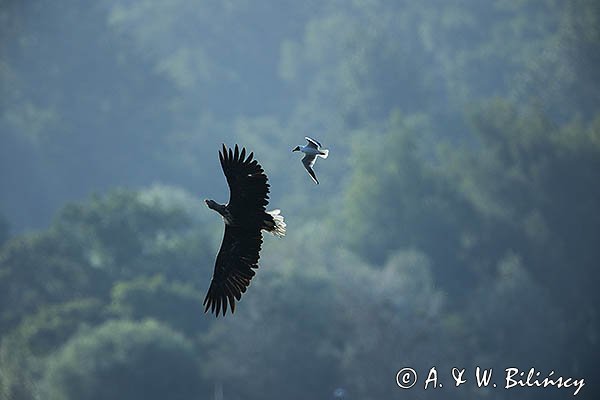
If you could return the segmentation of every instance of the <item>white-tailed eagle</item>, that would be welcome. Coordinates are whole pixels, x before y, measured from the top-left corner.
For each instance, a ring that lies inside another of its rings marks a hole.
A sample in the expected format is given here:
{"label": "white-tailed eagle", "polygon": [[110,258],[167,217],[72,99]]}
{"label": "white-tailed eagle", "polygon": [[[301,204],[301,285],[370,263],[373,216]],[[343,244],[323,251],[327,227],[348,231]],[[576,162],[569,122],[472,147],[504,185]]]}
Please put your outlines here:
{"label": "white-tailed eagle", "polygon": [[258,265],[262,241],[262,229],[280,237],[284,236],[286,224],[280,210],[266,211],[269,189],[268,179],[259,163],[253,159],[253,152],[246,158],[245,147],[240,152],[236,143],[234,150],[223,147],[219,154],[220,162],[230,189],[230,198],[228,203],[223,205],[211,200],[205,200],[208,207],[216,211],[222,216],[225,223],[225,232],[219,252],[216,259],[212,280],[203,304],[206,312],[210,309],[217,317],[221,311],[225,316],[228,306],[234,312],[236,303],[248,287]]}

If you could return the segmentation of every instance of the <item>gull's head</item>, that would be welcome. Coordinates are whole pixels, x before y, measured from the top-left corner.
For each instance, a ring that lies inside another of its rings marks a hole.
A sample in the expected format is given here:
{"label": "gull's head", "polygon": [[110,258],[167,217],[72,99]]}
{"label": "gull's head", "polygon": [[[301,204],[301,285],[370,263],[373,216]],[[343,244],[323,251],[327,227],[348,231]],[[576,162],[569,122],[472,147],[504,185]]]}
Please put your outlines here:
{"label": "gull's head", "polygon": [[300,146],[296,146],[292,151],[292,152],[299,151],[300,151]]}

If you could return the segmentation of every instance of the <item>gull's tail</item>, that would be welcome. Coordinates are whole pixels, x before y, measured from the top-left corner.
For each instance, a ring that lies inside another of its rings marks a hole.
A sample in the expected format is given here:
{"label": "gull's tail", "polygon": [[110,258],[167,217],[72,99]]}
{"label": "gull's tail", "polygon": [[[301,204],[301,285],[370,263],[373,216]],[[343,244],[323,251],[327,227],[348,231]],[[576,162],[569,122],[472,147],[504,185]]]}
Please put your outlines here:
{"label": "gull's tail", "polygon": [[280,213],[280,209],[275,209],[277,210],[267,211],[267,214],[271,217],[264,220],[263,230],[264,229],[269,232],[278,237],[284,237],[286,232],[286,224],[284,221],[284,217]]}
{"label": "gull's tail", "polygon": [[316,154],[319,156],[325,159],[328,157],[329,152],[330,151],[326,149],[322,149],[319,154]]}

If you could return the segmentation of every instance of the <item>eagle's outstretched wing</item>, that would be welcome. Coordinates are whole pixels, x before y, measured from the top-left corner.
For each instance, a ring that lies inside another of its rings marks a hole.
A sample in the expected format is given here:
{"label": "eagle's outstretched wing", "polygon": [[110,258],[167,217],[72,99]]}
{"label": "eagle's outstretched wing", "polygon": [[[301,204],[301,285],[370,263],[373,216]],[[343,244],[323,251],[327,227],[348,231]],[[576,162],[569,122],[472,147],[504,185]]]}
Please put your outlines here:
{"label": "eagle's outstretched wing", "polygon": [[228,209],[233,213],[235,218],[240,219],[245,225],[252,220],[255,224],[259,220],[262,222],[268,201],[269,185],[263,169],[257,161],[253,159],[253,153],[251,153],[245,158],[246,151],[243,147],[240,153],[236,144],[235,151],[228,149],[223,144],[223,149],[219,153],[220,161],[230,189],[230,199],[228,205]]}
{"label": "eagle's outstretched wing", "polygon": [[223,240],[216,261],[212,280],[207,294],[204,301],[205,311],[211,310],[218,316],[221,309],[224,316],[229,305],[233,313],[235,306],[235,300],[240,300],[255,273],[253,269],[258,268],[259,254],[262,243],[262,235],[261,230],[265,216],[265,208],[268,203],[269,184],[262,168],[254,158],[252,153],[245,159],[246,152],[243,147],[240,153],[237,144],[234,151],[223,146],[223,150],[219,154],[222,167],[230,189],[230,200],[227,208],[231,214],[232,224],[226,224]]}

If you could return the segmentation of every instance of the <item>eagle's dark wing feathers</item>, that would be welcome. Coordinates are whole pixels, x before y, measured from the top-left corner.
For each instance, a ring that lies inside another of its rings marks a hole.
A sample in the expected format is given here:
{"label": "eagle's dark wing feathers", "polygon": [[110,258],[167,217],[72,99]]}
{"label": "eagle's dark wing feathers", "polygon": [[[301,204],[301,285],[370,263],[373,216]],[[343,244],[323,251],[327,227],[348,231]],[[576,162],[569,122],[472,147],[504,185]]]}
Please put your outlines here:
{"label": "eagle's dark wing feathers", "polygon": [[223,150],[219,153],[222,168],[225,174],[230,190],[230,198],[228,206],[232,213],[237,213],[239,218],[244,218],[260,217],[262,223],[263,214],[268,203],[268,195],[270,186],[267,182],[267,177],[259,163],[253,159],[253,152],[245,160],[245,147],[239,153],[237,144],[234,151],[227,149],[223,146]]}
{"label": "eagle's dark wing feathers", "polygon": [[232,313],[235,309],[235,300],[239,300],[250,284],[250,281],[255,274],[254,269],[258,268],[259,253],[262,245],[262,236],[260,231],[251,231],[238,227],[226,226],[223,241],[216,262],[213,277],[208,292],[204,301],[205,311],[212,310],[218,317],[220,310],[225,315],[229,303]]}
{"label": "eagle's dark wing feathers", "polygon": [[269,185],[264,171],[258,162],[253,159],[253,152],[245,159],[246,152],[244,147],[240,153],[237,144],[234,150],[228,149],[223,144],[223,149],[219,154],[221,165],[227,180],[230,190],[230,200],[227,206],[234,223],[226,226],[222,244],[217,257],[213,277],[208,292],[204,301],[205,313],[209,309],[218,316],[220,310],[225,315],[228,305],[233,313],[235,307],[235,300],[240,300],[255,273],[253,269],[258,268],[259,254],[262,243],[262,228],[268,201]]}

